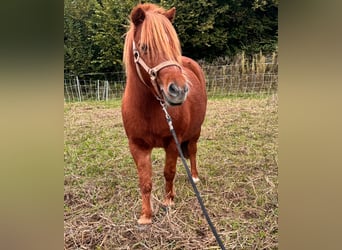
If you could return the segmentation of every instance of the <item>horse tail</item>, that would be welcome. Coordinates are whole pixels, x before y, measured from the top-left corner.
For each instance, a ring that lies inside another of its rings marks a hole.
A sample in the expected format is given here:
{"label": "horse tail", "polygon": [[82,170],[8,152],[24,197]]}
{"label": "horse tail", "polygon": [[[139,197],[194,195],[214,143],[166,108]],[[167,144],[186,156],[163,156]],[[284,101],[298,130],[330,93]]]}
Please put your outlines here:
{"label": "horse tail", "polygon": [[188,146],[189,142],[190,141],[185,141],[181,143],[181,146],[182,152],[184,156],[184,157],[188,159],[190,155],[189,154]]}

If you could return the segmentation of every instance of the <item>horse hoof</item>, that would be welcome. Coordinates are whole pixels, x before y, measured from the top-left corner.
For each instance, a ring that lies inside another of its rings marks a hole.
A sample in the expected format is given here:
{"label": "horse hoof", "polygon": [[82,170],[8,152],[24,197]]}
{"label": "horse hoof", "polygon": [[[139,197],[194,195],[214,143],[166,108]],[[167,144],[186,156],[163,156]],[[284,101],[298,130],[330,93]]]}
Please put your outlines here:
{"label": "horse hoof", "polygon": [[197,183],[201,180],[197,177],[192,177],[192,178],[195,184],[196,183]]}
{"label": "horse hoof", "polygon": [[169,198],[166,198],[163,203],[163,206],[166,207],[173,206],[174,204],[173,200]]}
{"label": "horse hoof", "polygon": [[152,223],[152,219],[150,218],[146,218],[145,216],[141,216],[139,220],[138,218],[138,224],[140,225],[144,225],[151,224]]}

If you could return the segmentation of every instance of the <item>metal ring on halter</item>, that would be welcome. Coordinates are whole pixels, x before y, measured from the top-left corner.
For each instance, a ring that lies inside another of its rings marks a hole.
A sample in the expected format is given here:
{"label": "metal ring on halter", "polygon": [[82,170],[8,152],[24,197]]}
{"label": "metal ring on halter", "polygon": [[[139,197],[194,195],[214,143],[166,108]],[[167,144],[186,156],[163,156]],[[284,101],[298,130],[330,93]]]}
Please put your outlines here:
{"label": "metal ring on halter", "polygon": [[150,69],[149,72],[150,77],[153,82],[157,77],[157,71],[153,70],[155,69]]}
{"label": "metal ring on halter", "polygon": [[138,50],[134,49],[133,53],[134,57],[134,62],[137,63],[139,61],[140,55]]}

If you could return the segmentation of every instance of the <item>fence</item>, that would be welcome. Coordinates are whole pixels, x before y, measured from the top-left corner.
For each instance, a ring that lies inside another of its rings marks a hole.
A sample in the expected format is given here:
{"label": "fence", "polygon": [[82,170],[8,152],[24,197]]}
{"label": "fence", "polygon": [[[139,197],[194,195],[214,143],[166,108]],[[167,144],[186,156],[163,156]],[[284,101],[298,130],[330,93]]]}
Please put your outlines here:
{"label": "fence", "polygon": [[[221,97],[235,95],[239,96],[252,95],[268,95],[276,92],[278,88],[278,63],[262,63],[247,68],[243,65],[202,65],[206,78],[207,89],[208,97]],[[125,85],[125,73],[124,71],[115,73],[115,77],[111,77],[110,79],[103,79],[103,75],[97,74],[88,74],[86,79],[81,79],[77,76],[67,76],[64,80],[64,98],[65,102],[96,100],[103,100],[107,101],[113,99],[121,99]]]}

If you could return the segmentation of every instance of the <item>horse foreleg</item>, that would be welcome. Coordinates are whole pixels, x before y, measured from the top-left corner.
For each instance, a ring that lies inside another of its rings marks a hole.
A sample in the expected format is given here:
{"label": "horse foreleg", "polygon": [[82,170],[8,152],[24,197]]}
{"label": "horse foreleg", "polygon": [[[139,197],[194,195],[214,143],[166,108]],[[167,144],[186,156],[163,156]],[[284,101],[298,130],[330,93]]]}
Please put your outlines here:
{"label": "horse foreleg", "polygon": [[138,220],[138,224],[152,224],[152,208],[151,201],[152,181],[151,176],[152,178],[151,149],[143,149],[139,147],[134,144],[130,144],[130,149],[135,162],[137,167],[139,178],[139,185],[142,197],[142,206],[141,215]]}
{"label": "horse foreleg", "polygon": [[189,157],[190,159],[191,172],[192,178],[195,183],[199,182],[200,180],[198,176],[197,165],[196,161],[197,147],[197,141],[193,142],[190,142],[188,146]]}
{"label": "horse foreleg", "polygon": [[174,180],[176,172],[176,166],[178,154],[176,148],[174,147],[170,147],[166,149],[166,155],[164,171],[165,183],[165,196],[164,203],[163,201],[164,206],[169,206],[174,204],[173,200],[174,200],[175,195],[174,184]]}

